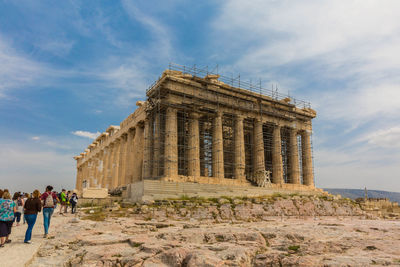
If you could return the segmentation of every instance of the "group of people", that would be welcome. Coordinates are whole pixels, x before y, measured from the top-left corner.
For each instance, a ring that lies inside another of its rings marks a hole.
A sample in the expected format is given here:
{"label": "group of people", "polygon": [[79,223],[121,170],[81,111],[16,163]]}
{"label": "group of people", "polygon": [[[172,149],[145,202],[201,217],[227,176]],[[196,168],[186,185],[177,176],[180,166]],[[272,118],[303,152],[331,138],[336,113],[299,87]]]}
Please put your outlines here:
{"label": "group of people", "polygon": [[51,218],[56,208],[58,203],[60,203],[60,214],[67,213],[68,207],[70,205],[72,214],[76,212],[76,206],[79,198],[75,192],[72,193],[63,189],[59,194],[52,189],[54,188],[50,185],[46,187],[45,191],[42,195],[39,190],[34,190],[32,194],[16,192],[12,198],[8,189],[0,190],[0,248],[12,241],[9,238],[13,224],[16,223],[16,227],[20,225],[21,217],[23,218],[23,223],[27,223],[28,226],[25,235],[24,243],[31,244],[32,231],[35,224],[39,212],[43,212],[44,238],[47,238],[50,225]]}

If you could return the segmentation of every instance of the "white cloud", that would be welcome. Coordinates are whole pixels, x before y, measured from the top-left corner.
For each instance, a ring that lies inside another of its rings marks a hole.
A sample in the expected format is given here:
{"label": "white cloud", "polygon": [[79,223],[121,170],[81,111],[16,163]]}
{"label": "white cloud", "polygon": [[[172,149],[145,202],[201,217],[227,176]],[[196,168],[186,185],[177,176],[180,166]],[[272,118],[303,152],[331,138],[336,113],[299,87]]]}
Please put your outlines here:
{"label": "white cloud", "polygon": [[30,138],[35,141],[39,141],[40,139],[40,137],[38,136],[34,136]]}
{"label": "white cloud", "polygon": [[101,133],[99,132],[93,133],[86,131],[81,131],[80,130],[72,132],[72,134],[77,136],[84,137],[88,138],[93,139],[97,138]]}
{"label": "white cloud", "polygon": [[21,53],[18,53],[0,34],[0,98],[1,96],[5,97],[8,90],[15,88],[19,88],[25,86],[29,86],[45,73],[45,67],[41,64],[31,59],[27,56]]}

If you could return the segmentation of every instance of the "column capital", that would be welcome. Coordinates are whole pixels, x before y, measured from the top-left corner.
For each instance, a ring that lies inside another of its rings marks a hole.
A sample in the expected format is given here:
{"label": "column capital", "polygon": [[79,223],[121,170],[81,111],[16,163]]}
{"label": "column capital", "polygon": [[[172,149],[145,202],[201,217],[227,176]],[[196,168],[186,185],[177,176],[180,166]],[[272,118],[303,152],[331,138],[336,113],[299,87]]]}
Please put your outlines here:
{"label": "column capital", "polygon": [[197,111],[191,111],[189,114],[190,118],[193,119],[199,119],[200,117],[200,113]]}
{"label": "column capital", "polygon": [[235,114],[235,118],[238,120],[244,120],[245,116],[242,114]]}
{"label": "column capital", "polygon": [[224,113],[222,111],[218,111],[214,114],[216,114],[216,117],[222,117]]}

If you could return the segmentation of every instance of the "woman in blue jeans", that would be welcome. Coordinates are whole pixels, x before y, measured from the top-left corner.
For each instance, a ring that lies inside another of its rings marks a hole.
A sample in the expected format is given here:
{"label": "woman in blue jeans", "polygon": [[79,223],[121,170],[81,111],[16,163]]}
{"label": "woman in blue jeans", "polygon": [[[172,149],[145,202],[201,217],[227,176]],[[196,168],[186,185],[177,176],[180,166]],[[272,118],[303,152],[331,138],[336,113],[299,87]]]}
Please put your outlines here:
{"label": "woman in blue jeans", "polygon": [[33,193],[31,198],[27,199],[24,206],[24,217],[28,225],[25,236],[24,243],[31,244],[31,242],[32,230],[35,224],[37,217],[38,212],[40,212],[42,207],[41,202],[39,198],[40,194],[39,190],[35,190]]}
{"label": "woman in blue jeans", "polygon": [[59,200],[54,192],[52,192],[53,188],[53,187],[49,185],[49,186],[46,187],[46,192],[42,194],[40,199],[42,200],[44,225],[44,232],[45,232],[43,237],[46,238],[48,237],[48,230],[50,226],[51,217],[54,211],[54,208],[56,201],[59,202]]}

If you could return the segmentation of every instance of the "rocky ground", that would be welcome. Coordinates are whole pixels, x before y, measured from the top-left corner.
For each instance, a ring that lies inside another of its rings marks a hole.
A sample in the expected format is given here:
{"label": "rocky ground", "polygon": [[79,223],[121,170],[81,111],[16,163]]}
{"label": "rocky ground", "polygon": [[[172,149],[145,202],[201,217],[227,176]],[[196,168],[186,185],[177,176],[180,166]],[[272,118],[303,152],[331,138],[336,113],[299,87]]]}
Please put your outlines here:
{"label": "rocky ground", "polygon": [[[80,216],[76,218],[72,217],[58,229],[54,239],[49,239],[39,250],[29,266],[216,266],[400,266],[400,220],[373,218],[364,213],[355,203],[314,198],[285,198],[279,197],[274,199],[254,200],[243,199],[191,200],[167,201],[138,206],[117,205],[111,208],[89,208],[80,212]],[[296,209],[289,204],[297,201],[303,204]],[[329,212],[334,212],[326,217]],[[269,213],[275,212],[275,216]]]}

